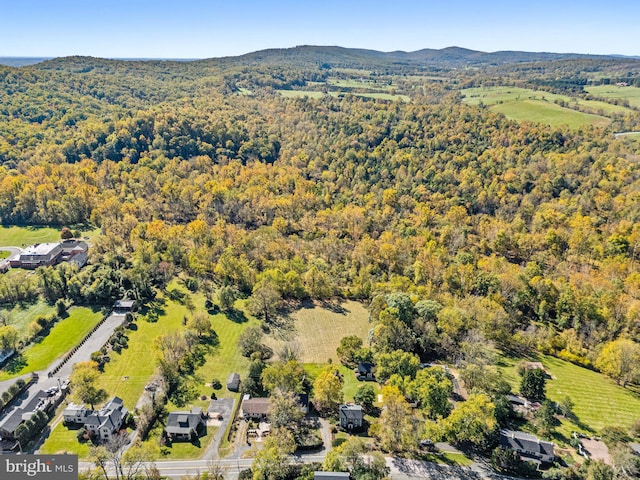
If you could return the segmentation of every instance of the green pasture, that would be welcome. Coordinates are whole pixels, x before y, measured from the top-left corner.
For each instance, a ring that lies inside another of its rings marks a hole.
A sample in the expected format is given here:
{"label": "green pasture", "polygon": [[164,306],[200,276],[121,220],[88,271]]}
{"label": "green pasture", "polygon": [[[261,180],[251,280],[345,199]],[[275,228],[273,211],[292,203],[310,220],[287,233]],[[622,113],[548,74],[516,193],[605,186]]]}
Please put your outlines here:
{"label": "green pasture", "polygon": [[[410,102],[410,97],[403,95],[394,95],[387,93],[375,93],[377,92],[368,93],[332,92],[326,94],[336,97],[349,94],[359,97],[366,98],[394,101],[399,99],[405,102]],[[284,98],[302,98],[307,97],[317,99],[324,97],[325,93],[324,92],[305,90],[277,90]]]}
{"label": "green pasture", "polygon": [[[519,121],[531,121],[541,123],[546,123],[553,126],[567,125],[574,129],[588,125],[605,126],[611,121],[606,115],[630,112],[628,108],[596,100],[586,100],[579,98],[516,87],[498,86],[500,87],[483,87],[466,89],[461,91],[464,96],[464,102],[473,105],[484,104],[493,110],[504,114],[509,118]],[[566,106],[562,106],[555,102],[564,102]]]}
{"label": "green pasture", "polygon": [[[577,425],[571,425],[565,422],[560,430],[566,436],[570,435],[572,430],[586,430],[590,429],[596,432],[606,426],[620,426],[628,429],[636,420],[640,419],[640,395],[618,385],[612,380],[599,373],[550,356],[542,356],[540,359],[551,377],[547,384],[547,397],[554,401],[559,401],[568,396],[575,403],[574,412],[580,422],[585,428],[581,428]],[[519,360],[504,357],[501,361],[505,377],[512,385],[515,391],[518,391],[520,378],[516,371]]]}
{"label": "green pasture", "polygon": [[633,86],[621,87],[614,85],[601,85],[599,86],[593,86],[585,87],[585,90],[594,97],[601,98],[623,100],[627,100],[630,106],[640,108],[640,88],[634,87]]}
{"label": "green pasture", "polygon": [[[0,374],[0,381],[23,375],[32,372],[46,369],[57,359],[61,357],[79,343],[103,317],[103,313],[83,307],[75,307],[70,310],[68,317],[56,323],[44,340],[27,348],[15,361],[10,362]],[[16,366],[12,371],[8,370],[14,362]]]}

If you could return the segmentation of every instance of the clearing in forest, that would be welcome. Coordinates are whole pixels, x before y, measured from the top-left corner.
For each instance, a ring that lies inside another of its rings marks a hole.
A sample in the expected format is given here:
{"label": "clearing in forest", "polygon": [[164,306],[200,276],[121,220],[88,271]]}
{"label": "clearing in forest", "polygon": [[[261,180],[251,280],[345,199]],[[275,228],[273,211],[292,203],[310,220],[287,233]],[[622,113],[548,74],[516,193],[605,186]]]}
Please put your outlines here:
{"label": "clearing in forest", "polygon": [[363,304],[353,301],[346,301],[335,306],[324,304],[314,304],[310,303],[308,307],[304,307],[291,314],[291,322],[286,323],[288,327],[274,331],[266,343],[273,348],[276,354],[282,345],[288,342],[296,342],[299,346],[301,363],[325,364],[330,358],[334,363],[339,363],[336,353],[341,338],[350,335],[357,335],[367,344],[368,333],[371,326],[368,321],[369,313]]}
{"label": "clearing in forest", "polygon": [[610,120],[607,116],[612,114],[630,112],[628,108],[596,100],[585,100],[581,98],[516,87],[499,86],[497,87],[483,87],[466,89],[461,91],[464,96],[464,102],[473,105],[483,104],[495,111],[502,113],[509,118],[518,121],[529,121],[548,124],[552,126],[567,125],[572,128],[579,128],[587,125],[600,126],[605,126],[609,124]]}

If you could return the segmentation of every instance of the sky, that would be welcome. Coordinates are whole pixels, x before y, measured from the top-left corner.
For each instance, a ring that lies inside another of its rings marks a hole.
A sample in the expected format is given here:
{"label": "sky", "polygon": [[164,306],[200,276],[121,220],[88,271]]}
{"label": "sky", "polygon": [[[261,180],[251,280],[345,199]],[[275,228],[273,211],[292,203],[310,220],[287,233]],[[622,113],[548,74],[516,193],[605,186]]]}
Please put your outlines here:
{"label": "sky", "polygon": [[614,2],[587,0],[474,0],[368,0],[295,0],[268,1],[250,0],[223,1],[213,0],[0,0],[0,56],[25,56],[48,57],[79,55],[113,58],[206,58],[237,55],[268,48],[286,48],[301,45],[333,45],[389,51],[458,46],[483,51],[513,50],[605,54],[640,55],[640,2],[635,0]]}

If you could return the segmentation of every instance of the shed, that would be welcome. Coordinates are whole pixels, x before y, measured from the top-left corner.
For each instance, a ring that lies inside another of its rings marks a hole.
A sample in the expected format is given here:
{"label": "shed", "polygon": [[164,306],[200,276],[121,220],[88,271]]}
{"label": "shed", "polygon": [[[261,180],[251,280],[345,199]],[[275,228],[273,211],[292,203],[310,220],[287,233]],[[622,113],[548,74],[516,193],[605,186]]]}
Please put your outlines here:
{"label": "shed", "polygon": [[239,391],[240,381],[240,377],[238,373],[231,373],[228,377],[226,382],[227,388],[228,390],[236,392]]}

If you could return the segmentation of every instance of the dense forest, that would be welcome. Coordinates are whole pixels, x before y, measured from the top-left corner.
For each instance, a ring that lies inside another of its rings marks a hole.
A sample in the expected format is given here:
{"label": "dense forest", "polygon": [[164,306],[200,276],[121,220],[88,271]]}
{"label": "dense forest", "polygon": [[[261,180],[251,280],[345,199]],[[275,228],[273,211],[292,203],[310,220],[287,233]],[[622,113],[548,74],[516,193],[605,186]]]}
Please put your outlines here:
{"label": "dense forest", "polygon": [[[79,272],[67,266],[44,269],[37,279],[0,280],[0,301],[8,303],[30,299],[38,288],[49,298],[66,297],[78,303],[105,303],[124,295],[145,300],[177,274],[212,295],[221,286],[234,286],[241,295],[286,300],[352,298],[372,302],[372,320],[386,327],[374,329],[372,341],[383,351],[416,350],[422,359],[456,357],[459,343],[472,338],[517,353],[543,351],[585,366],[599,365],[602,346],[622,338],[640,350],[640,209],[640,145],[637,140],[613,138],[614,126],[638,127],[640,118],[636,111],[604,128],[568,129],[510,120],[488,109],[462,104],[459,87],[508,80],[559,92],[582,82],[557,82],[562,78],[637,78],[638,61],[580,58],[459,70],[443,67],[436,79],[405,65],[366,72],[378,82],[392,82],[410,101],[363,98],[354,93],[285,99],[277,90],[305,87],[328,92],[328,77],[364,76],[326,64],[257,62],[250,67],[238,61],[134,62],[72,57],[20,68],[0,67],[0,218],[3,224],[75,226],[88,223],[101,227],[102,235],[91,250],[91,264]],[[398,305],[387,304],[385,293],[405,292],[413,305],[409,318]],[[607,373],[622,382],[637,381],[640,371]]]}

